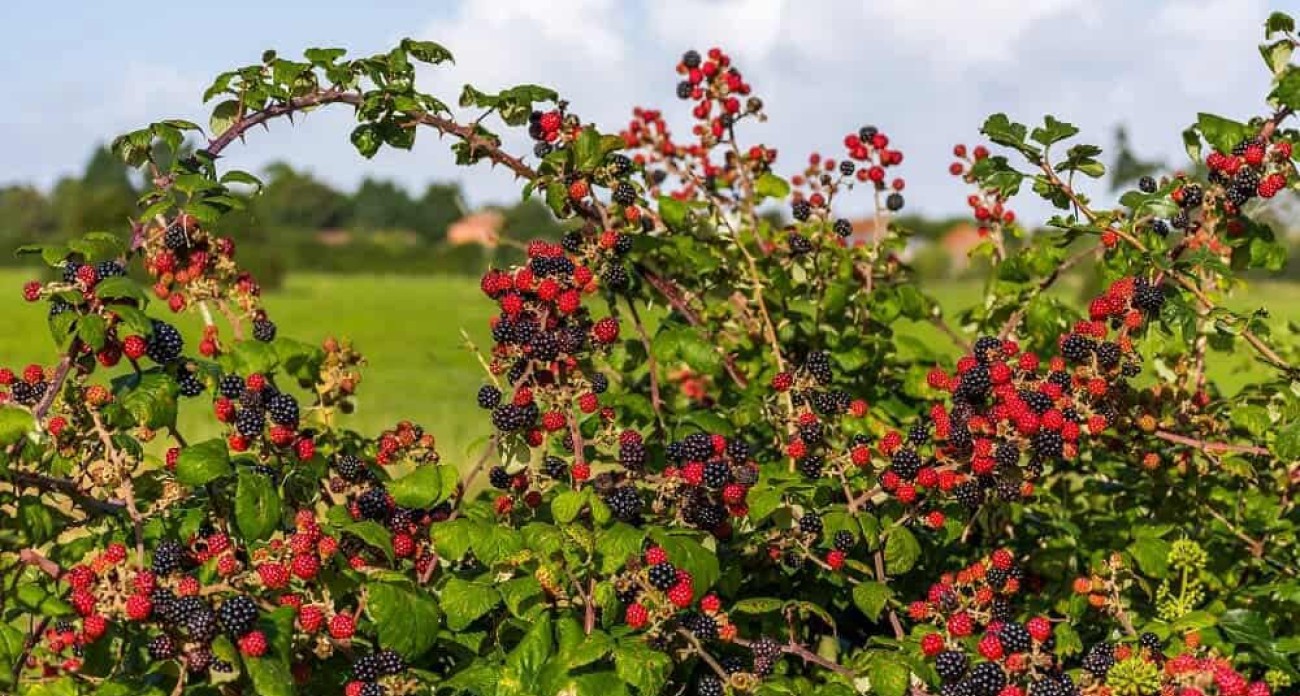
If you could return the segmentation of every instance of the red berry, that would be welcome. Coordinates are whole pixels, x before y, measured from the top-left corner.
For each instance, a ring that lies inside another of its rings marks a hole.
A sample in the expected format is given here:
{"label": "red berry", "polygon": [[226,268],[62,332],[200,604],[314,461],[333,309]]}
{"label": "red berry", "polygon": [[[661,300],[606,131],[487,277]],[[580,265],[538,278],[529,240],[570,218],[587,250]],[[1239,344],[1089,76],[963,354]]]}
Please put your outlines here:
{"label": "red berry", "polygon": [[[309,554],[299,554],[294,556],[292,563],[292,572],[294,576],[304,580],[309,580],[313,578],[318,574],[320,567],[319,560],[315,555]],[[275,587],[273,586],[268,583],[268,587]],[[265,584],[265,576],[262,576]],[[259,575],[262,569],[259,568]]]}
{"label": "red berry", "polygon": [[627,607],[625,615],[625,621],[628,626],[633,629],[640,629],[648,622],[648,611],[642,604],[634,603]]}
{"label": "red berry", "polygon": [[576,464],[571,468],[571,475],[574,481],[578,481],[579,482],[587,480],[590,476],[591,472],[590,466],[584,462]]}
{"label": "red berry", "polygon": [[108,627],[108,621],[104,616],[97,614],[93,614],[84,618],[82,626],[83,631],[88,641],[93,641],[103,636]]}
{"label": "red berry", "polygon": [[646,550],[644,557],[645,563],[652,566],[669,561],[666,551],[661,547],[657,546],[653,546]]}
{"label": "red berry", "polygon": [[776,391],[781,392],[785,392],[793,386],[793,376],[787,372],[778,372],[772,379],[772,388]]}
{"label": "red berry", "polygon": [[667,594],[669,601],[679,608],[688,608],[691,604],[693,600],[693,587],[689,581],[683,582],[680,581],[670,589]]}
{"label": "red berry", "polygon": [[1042,617],[1035,617],[1026,622],[1025,626],[1033,639],[1040,642],[1046,641],[1052,635],[1052,628],[1050,622],[1046,619]]}
{"label": "red berry", "polygon": [[127,557],[127,550],[124,544],[119,542],[115,542],[108,545],[104,553],[104,558],[111,563],[116,564],[122,562]]}
{"label": "red berry", "polygon": [[176,593],[182,596],[193,596],[198,595],[201,589],[201,585],[197,579],[191,576],[185,576],[178,583]]}
{"label": "red berry", "polygon": [[834,570],[841,570],[846,558],[846,553],[838,548],[829,552],[826,559],[827,564]]}
{"label": "red berry", "polygon": [[990,559],[994,567],[1000,570],[1006,571],[1011,569],[1014,564],[1014,558],[1010,552],[1005,549],[997,549],[991,555]]}
{"label": "red berry", "polygon": [[265,654],[268,646],[266,636],[259,630],[253,630],[238,639],[239,648],[242,654],[252,657],[260,657]]}
{"label": "red berry", "polygon": [[341,613],[336,615],[330,620],[328,629],[331,636],[338,640],[344,640],[349,638],[355,633],[355,621],[351,615]]}
{"label": "red berry", "polygon": [[617,320],[611,317],[607,317],[598,321],[592,328],[593,334],[597,341],[601,343],[608,344],[615,342],[618,338],[620,328]]}
{"label": "red berry", "polygon": [[261,374],[255,373],[249,375],[246,379],[246,385],[249,390],[256,391],[261,391],[267,386],[266,378]]}
{"label": "red berry", "polygon": [[933,657],[945,649],[945,642],[941,635],[937,633],[929,633],[922,638],[921,647],[924,654],[929,657]]}
{"label": "red berry", "polygon": [[34,302],[40,299],[40,293],[43,286],[39,281],[32,280],[24,284],[23,289],[23,296],[26,301]]}
{"label": "red berry", "polygon": [[392,540],[394,553],[395,557],[404,558],[412,556],[415,550],[415,542],[411,535],[404,533],[399,533],[394,535]]}
{"label": "red berry", "polygon": [[994,634],[987,634],[979,641],[978,648],[980,654],[989,660],[994,661],[1000,660],[1003,655],[1003,647],[1000,640]]}
{"label": "red berry", "polygon": [[145,355],[147,351],[147,343],[143,337],[136,335],[132,335],[123,340],[123,352],[130,360],[137,360]]}
{"label": "red berry", "polygon": [[152,604],[148,596],[138,594],[134,594],[127,599],[125,606],[125,612],[128,619],[134,621],[141,621],[149,617],[152,611]]}
{"label": "red berry", "polygon": [[259,577],[263,585],[270,589],[279,589],[287,586],[290,580],[289,572],[285,568],[283,564],[272,562],[268,562],[260,565],[256,569]]}
{"label": "red berry", "polygon": [[950,617],[947,622],[947,627],[948,631],[952,636],[960,638],[971,635],[974,629],[974,623],[972,617],[967,613],[963,611],[955,614]]}
{"label": "red berry", "polygon": [[309,633],[313,633],[319,630],[324,620],[324,613],[320,606],[314,605],[304,605],[298,611],[298,622],[302,629]]}

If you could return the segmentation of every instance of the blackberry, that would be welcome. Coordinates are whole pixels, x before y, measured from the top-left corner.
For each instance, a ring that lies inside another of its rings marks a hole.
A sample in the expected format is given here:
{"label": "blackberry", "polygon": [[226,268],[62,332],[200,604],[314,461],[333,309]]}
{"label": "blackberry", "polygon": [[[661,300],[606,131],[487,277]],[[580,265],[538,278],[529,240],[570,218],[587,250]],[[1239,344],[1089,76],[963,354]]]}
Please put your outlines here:
{"label": "blackberry", "polygon": [[235,419],[235,427],[241,436],[250,438],[258,436],[262,433],[265,423],[265,418],[264,413],[258,410],[248,408],[244,408],[237,413]]}
{"label": "blackberry", "polygon": [[709,459],[712,453],[712,440],[709,435],[701,433],[693,433],[682,439],[683,453],[687,461],[703,462]]}
{"label": "blackberry", "polygon": [[1005,502],[1011,502],[1021,498],[1021,490],[1019,482],[1016,479],[1007,477],[997,479],[994,487],[999,499]]}
{"label": "blackberry", "polygon": [[805,200],[797,200],[792,205],[792,214],[795,219],[799,221],[805,221],[810,218],[812,209],[810,204]]}
{"label": "blackberry", "polygon": [[610,266],[602,275],[603,284],[610,289],[617,291],[627,289],[630,284],[630,278],[625,268],[620,264],[616,264]]}
{"label": "blackberry", "polygon": [[359,458],[351,454],[344,454],[335,456],[334,466],[340,477],[349,482],[359,482],[366,479],[368,471],[364,462]]}
{"label": "blackberry", "polygon": [[968,680],[973,696],[996,696],[1006,685],[1007,679],[1006,674],[1002,667],[992,662],[982,662],[972,669]]}
{"label": "blackberry", "polygon": [[354,677],[358,680],[366,682],[374,682],[381,676],[381,672],[376,653],[360,656],[353,664],[352,669]]}
{"label": "blackberry", "polygon": [[928,441],[929,437],[929,428],[927,423],[919,422],[914,424],[909,428],[908,435],[908,441],[917,446],[921,445]]}
{"label": "blackberry", "polygon": [[388,518],[390,510],[386,491],[381,487],[374,487],[361,494],[357,499],[358,508],[363,519],[376,520],[382,521]]}
{"label": "blackberry", "polygon": [[1190,218],[1186,210],[1180,210],[1174,217],[1170,219],[1169,223],[1173,228],[1181,230],[1187,229],[1190,223]]}
{"label": "blackberry", "polygon": [[238,399],[243,394],[245,383],[238,375],[230,374],[222,376],[219,382],[218,389],[219,393],[224,397],[228,399]]}
{"label": "blackberry", "polygon": [[1060,457],[1063,451],[1064,441],[1059,432],[1045,430],[1041,430],[1032,437],[1032,446],[1036,454],[1046,457]]}
{"label": "blackberry", "polygon": [[77,273],[83,264],[72,261],[67,261],[62,265],[61,278],[63,283],[72,283],[76,282]]}
{"label": "blackberry", "polygon": [[222,627],[231,635],[240,636],[252,630],[256,622],[258,613],[256,603],[249,597],[245,595],[238,595],[223,602],[217,609],[217,616]]}
{"label": "blackberry", "polygon": [[1248,197],[1253,197],[1260,182],[1259,174],[1253,169],[1244,167],[1238,170],[1237,174],[1234,175],[1232,182],[1232,188],[1248,193]]}
{"label": "blackberry", "polygon": [[878,130],[875,126],[867,125],[860,128],[858,132],[859,139],[864,142],[872,140],[878,133]]}
{"label": "blackberry", "polygon": [[853,548],[856,542],[854,535],[850,532],[846,530],[841,530],[836,532],[833,538],[833,544],[835,549],[846,552]]}
{"label": "blackberry", "polygon": [[511,483],[511,477],[504,467],[498,466],[494,466],[489,471],[489,482],[492,487],[503,490],[509,488]]}
{"label": "blackberry", "polygon": [[1203,191],[1199,185],[1194,184],[1190,184],[1182,187],[1183,196],[1179,206],[1186,208],[1194,208],[1200,205],[1203,201]]}
{"label": "blackberry", "polygon": [[504,432],[510,432],[522,429],[530,424],[528,413],[524,408],[508,403],[493,409],[491,418],[494,426]]}
{"label": "blackberry", "polygon": [[842,175],[847,176],[854,174],[856,167],[855,163],[850,160],[846,159],[840,162],[839,169]]}
{"label": "blackberry", "polygon": [[1000,352],[1002,343],[998,338],[990,336],[982,336],[977,339],[973,345],[972,351],[973,355],[979,362],[987,364],[990,360],[990,353]]}
{"label": "blackberry", "polygon": [[174,594],[165,588],[155,588],[150,594],[150,600],[153,606],[153,614],[162,622],[168,624],[175,624],[180,622],[184,616]]}
{"label": "blackberry", "polygon": [[539,158],[543,158],[550,154],[553,148],[551,144],[546,142],[536,142],[533,147],[534,155]]}
{"label": "blackberry", "polygon": [[720,505],[712,502],[706,498],[697,498],[684,508],[684,515],[688,522],[700,529],[708,531],[716,529],[726,518],[726,510]]}
{"label": "blackberry", "polygon": [[151,639],[147,646],[150,658],[156,661],[170,660],[176,656],[176,646],[175,642],[171,636],[167,634],[162,634]]}
{"label": "blackberry", "polygon": [[990,607],[990,615],[994,621],[1010,621],[1014,613],[1012,604],[1004,597],[995,597]]}
{"label": "blackberry", "polygon": [[998,632],[998,638],[1007,653],[1017,653],[1030,651],[1032,643],[1032,638],[1027,629],[1021,623],[1009,622],[1004,624]]}
{"label": "blackberry", "polygon": [[242,393],[239,400],[240,405],[246,410],[253,411],[260,413],[264,412],[266,396],[262,391],[257,391],[250,389],[245,389]]}
{"label": "blackberry", "polygon": [[905,200],[902,194],[895,192],[888,195],[886,199],[886,206],[888,210],[896,212],[902,209],[905,204]]}
{"label": "blackberry", "polygon": [[1139,637],[1139,646],[1147,649],[1153,652],[1159,652],[1162,648],[1162,642],[1156,634],[1149,632],[1144,632]]}
{"label": "blackberry", "polygon": [[185,559],[185,551],[178,541],[167,539],[160,542],[155,549],[151,569],[156,575],[165,576],[177,572],[182,569]]}
{"label": "blackberry", "polygon": [[621,256],[625,255],[631,251],[633,247],[633,240],[631,236],[624,234],[620,234],[615,238],[614,250],[617,255]]}
{"label": "blackberry", "polygon": [[955,682],[964,676],[968,667],[968,656],[962,651],[945,651],[938,654],[935,661],[935,668],[936,672],[944,682]]}
{"label": "blackberry", "polygon": [[614,489],[604,500],[609,507],[612,513],[617,519],[627,522],[633,521],[639,518],[643,505],[643,501],[639,494],[633,486],[622,486]]}
{"label": "blackberry", "polygon": [[618,183],[615,187],[611,195],[611,199],[616,203],[620,205],[627,206],[633,205],[636,201],[637,195],[636,191],[632,184],[624,181]]}
{"label": "blackberry", "polygon": [[202,643],[210,642],[220,632],[217,620],[213,613],[205,607],[205,610],[193,613],[185,620],[184,625],[186,631],[191,640]]}
{"label": "blackberry", "polygon": [[820,537],[824,529],[821,517],[817,513],[809,511],[805,513],[798,521],[799,528],[802,533],[811,535],[815,537]]}
{"label": "blackberry", "polygon": [[716,676],[711,674],[707,674],[700,677],[697,682],[695,693],[699,696],[724,696],[724,686],[721,680]]}
{"label": "blackberry", "polygon": [[1060,388],[1063,393],[1071,393],[1073,389],[1071,375],[1065,372],[1054,372],[1048,375],[1048,381]]}
{"label": "blackberry", "polygon": [[374,654],[375,659],[381,675],[385,676],[389,676],[397,674],[403,671],[407,668],[407,664],[404,658],[396,652],[390,649],[386,649]]}
{"label": "blackberry", "polygon": [[816,455],[809,455],[798,462],[798,470],[805,476],[811,479],[816,479],[821,477],[824,463],[823,457]]}
{"label": "blackberry", "polygon": [[672,461],[679,463],[685,461],[685,448],[682,442],[675,441],[668,444],[665,449],[665,456]]}
{"label": "blackberry", "polygon": [[110,260],[97,263],[95,266],[97,276],[101,279],[113,277],[120,277],[126,275],[126,268],[119,262]]}
{"label": "blackberry", "polygon": [[694,69],[699,67],[702,59],[701,54],[694,50],[687,50],[682,57],[682,62],[685,67],[689,69]]}
{"label": "blackberry", "polygon": [[1104,679],[1115,663],[1114,649],[1109,643],[1101,643],[1093,646],[1085,656],[1082,662],[1082,667],[1097,679]]}
{"label": "blackberry", "polygon": [[648,571],[648,579],[651,585],[657,589],[662,591],[666,591],[675,585],[677,581],[677,569],[669,562],[665,561],[651,566]]}
{"label": "blackberry", "polygon": [[996,449],[994,457],[997,464],[1000,468],[1007,469],[1014,467],[1018,464],[1021,454],[1017,445],[1008,442],[1000,444]]}
{"label": "blackberry", "polygon": [[174,251],[186,249],[189,245],[189,241],[188,236],[183,227],[177,224],[173,224],[166,228],[164,235],[164,243],[167,248]]}
{"label": "blackberry", "polygon": [[1079,363],[1086,361],[1095,348],[1095,344],[1093,340],[1079,334],[1071,333],[1063,341],[1061,345],[1061,353],[1064,358],[1072,362]]}
{"label": "blackberry", "polygon": [[1116,343],[1107,341],[1099,344],[1096,349],[1096,353],[1099,365],[1104,368],[1109,369],[1114,367],[1119,364],[1122,356],[1120,347]]}
{"label": "blackberry", "polygon": [[580,231],[574,230],[565,233],[561,240],[561,245],[564,250],[573,254],[577,254],[581,252],[584,239],[583,235]]}
{"label": "blackberry", "polygon": [[[647,452],[643,443],[639,442],[630,442],[626,443],[621,443],[619,449],[619,463],[626,468],[633,471],[640,471],[644,469],[647,459]],[[706,468],[706,480],[708,476],[708,471]]]}
{"label": "blackberry", "polygon": [[1121,368],[1121,374],[1125,377],[1135,377],[1141,373],[1141,365],[1135,361],[1125,361]]}
{"label": "blackberry", "polygon": [[289,394],[279,393],[272,396],[267,402],[267,413],[273,423],[289,427],[297,427],[299,419],[299,407],[297,401]]}
{"label": "blackberry", "polygon": [[966,481],[953,487],[953,496],[960,503],[971,510],[977,509],[984,503],[984,493],[977,483],[970,481]]}
{"label": "blackberry", "polygon": [[797,256],[807,254],[813,252],[813,246],[810,240],[806,237],[797,233],[790,233],[788,237],[788,243],[791,253]]}
{"label": "blackberry", "polygon": [[1165,300],[1163,286],[1159,285],[1152,285],[1149,281],[1139,280],[1134,289],[1134,296],[1132,302],[1134,307],[1150,315],[1159,314]]}
{"label": "blackberry", "polygon": [[681,620],[682,627],[689,631],[698,638],[708,640],[716,637],[718,628],[717,623],[713,618],[705,614],[693,611],[685,613]]}
{"label": "blackberry", "polygon": [[909,481],[914,480],[922,465],[922,461],[920,456],[914,449],[900,449],[894,453],[891,459],[891,469],[901,478]]}
{"label": "blackberry", "polygon": [[833,375],[830,363],[829,356],[824,351],[814,351],[809,353],[805,361],[805,367],[818,383],[824,385],[830,384],[833,380]]}
{"label": "blackberry", "polygon": [[734,674],[746,671],[746,661],[742,657],[735,655],[722,656],[719,661],[720,665],[728,675]]}
{"label": "blackberry", "polygon": [[211,650],[208,646],[199,646],[193,648],[186,652],[184,660],[186,668],[190,673],[197,674],[207,671],[211,666],[214,660],[214,656]]}
{"label": "blackberry", "polygon": [[613,153],[606,159],[614,176],[622,178],[632,172],[634,165],[632,160],[625,155],[618,153]]}
{"label": "blackberry", "polygon": [[382,685],[375,682],[367,682],[362,685],[359,696],[386,696],[388,690]]}
{"label": "blackberry", "polygon": [[820,422],[815,422],[799,426],[798,430],[800,438],[808,445],[816,445],[821,443],[824,439],[823,427]]}
{"label": "blackberry", "polygon": [[744,440],[732,438],[727,442],[726,451],[727,456],[737,463],[744,462],[748,460],[751,454],[750,447]]}
{"label": "blackberry", "polygon": [[253,335],[256,340],[261,342],[268,343],[273,341],[277,334],[277,327],[275,323],[268,319],[264,318],[260,318],[253,321]]}
{"label": "blackberry", "polygon": [[706,486],[717,489],[722,487],[730,481],[731,475],[730,469],[723,461],[714,461],[707,463],[704,469],[703,479]]}
{"label": "blackberry", "polygon": [[1162,219],[1156,219],[1151,224],[1151,228],[1153,232],[1163,238],[1168,236],[1171,231],[1169,223]]}
{"label": "blackberry", "polygon": [[783,652],[781,645],[774,638],[763,636],[749,645],[753,655],[754,673],[759,676],[765,676],[771,673],[777,660],[782,656]]}
{"label": "blackberry", "polygon": [[595,372],[587,376],[594,394],[602,394],[607,391],[609,384],[608,378],[603,373]]}
{"label": "blackberry", "polygon": [[544,460],[543,465],[543,474],[554,479],[559,479],[564,477],[568,470],[566,463],[558,457],[551,455],[547,455]]}
{"label": "blackberry", "polygon": [[530,351],[530,355],[533,359],[545,362],[549,362],[555,359],[558,355],[560,351],[559,341],[556,334],[548,332],[540,332],[534,336],[529,347]]}
{"label": "blackberry", "polygon": [[1155,179],[1150,176],[1142,176],[1138,182],[1138,186],[1141,191],[1147,194],[1154,193],[1157,187]]}
{"label": "blackberry", "polygon": [[168,363],[179,358],[183,349],[183,338],[174,326],[155,319],[151,321],[152,329],[146,343],[146,354],[153,361],[160,364]]}
{"label": "blackberry", "polygon": [[35,404],[40,400],[43,390],[38,391],[36,387],[24,381],[20,380],[13,383],[10,388],[10,392],[13,400],[21,404],[30,406]]}

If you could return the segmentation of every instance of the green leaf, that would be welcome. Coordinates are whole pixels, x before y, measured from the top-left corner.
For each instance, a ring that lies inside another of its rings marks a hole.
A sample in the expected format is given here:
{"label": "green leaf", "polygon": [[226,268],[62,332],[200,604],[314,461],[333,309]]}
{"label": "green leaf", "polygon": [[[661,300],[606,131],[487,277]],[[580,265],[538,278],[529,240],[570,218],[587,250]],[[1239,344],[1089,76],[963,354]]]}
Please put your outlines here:
{"label": "green leaf", "polygon": [[789,195],[791,190],[790,184],[784,179],[770,172],[762,174],[755,183],[755,192],[760,200],[764,198],[769,198],[783,199]]}
{"label": "green leaf", "polygon": [[867,672],[871,685],[872,691],[879,696],[903,696],[907,691],[910,673],[907,666],[884,654],[878,654],[877,658],[872,661]]}
{"label": "green leaf", "polygon": [[281,499],[270,477],[247,468],[240,470],[237,479],[235,502],[235,521],[240,533],[249,540],[261,540],[270,537],[281,524]]}
{"label": "green leaf", "polygon": [[1045,146],[1049,146],[1055,143],[1072,137],[1078,133],[1079,129],[1072,124],[1056,120],[1052,115],[1045,115],[1044,126],[1039,128],[1035,128],[1030,135],[1031,139]]}
{"label": "green leaf", "polygon": [[622,568],[629,559],[639,554],[645,537],[645,531],[619,521],[607,529],[598,532],[596,548],[602,557],[601,570],[602,574],[613,574]]}
{"label": "green leaf", "polygon": [[454,631],[462,631],[477,619],[490,611],[501,602],[500,594],[492,585],[468,581],[457,578],[451,578],[444,587],[440,596],[442,609],[446,617],[448,628]]}
{"label": "green leaf", "polygon": [[217,438],[184,447],[178,456],[175,471],[176,478],[180,483],[190,486],[200,486],[231,473],[231,468],[226,441],[220,438]]}
{"label": "green leaf", "polygon": [[528,631],[507,657],[506,662],[507,666],[521,676],[525,683],[533,682],[542,666],[550,657],[554,650],[554,640],[552,632],[552,623],[549,614],[543,613],[532,625]]}
{"label": "green leaf", "polygon": [[81,341],[92,349],[97,351],[103,348],[106,339],[107,327],[105,319],[97,314],[88,314],[80,318],[77,322],[77,334]]}
{"label": "green leaf", "polygon": [[1243,644],[1262,649],[1271,649],[1272,635],[1263,617],[1255,611],[1243,609],[1232,609],[1219,616],[1218,627],[1231,642],[1238,644]]}
{"label": "green leaf", "polygon": [[[102,299],[106,300],[119,299],[127,299],[132,300],[142,306],[147,303],[147,295],[137,282],[126,276],[115,276],[101,280],[95,287],[95,294]],[[118,307],[113,307],[113,311],[117,311]]]}
{"label": "green leaf", "polygon": [[659,529],[651,530],[651,538],[666,551],[671,562],[676,566],[685,569],[692,574],[697,594],[701,594],[715,583],[720,575],[719,561],[716,554],[688,536],[669,534]]}
{"label": "green leaf", "polygon": [[127,386],[118,394],[118,402],[133,418],[137,425],[158,429],[164,428],[176,423],[178,387],[172,378],[161,372],[144,373],[136,382],[127,381],[122,383]]}
{"label": "green leaf", "polygon": [[671,659],[665,654],[650,648],[638,640],[633,640],[621,644],[614,653],[616,675],[625,682],[633,686],[643,695],[660,694],[666,683],[673,664]]}
{"label": "green leaf", "polygon": [[680,231],[686,227],[689,216],[689,209],[685,203],[670,196],[660,196],[658,200],[658,212],[666,227],[673,231]]}
{"label": "green leaf", "polygon": [[523,550],[523,543],[517,531],[498,525],[489,523],[481,523],[472,529],[471,539],[471,547],[476,557],[483,563],[490,566],[507,559]]}
{"label": "green leaf", "polygon": [[1271,449],[1278,458],[1287,461],[1292,461],[1300,459],[1300,422],[1292,422],[1278,429]]}
{"label": "green leaf", "polygon": [[432,64],[438,64],[449,61],[454,63],[454,58],[451,52],[440,44],[431,41],[415,40],[407,38],[402,40],[401,47],[413,58],[421,62]]}
{"label": "green leaf", "polygon": [[279,363],[279,358],[273,345],[259,341],[244,341],[237,344],[231,355],[234,365],[235,371],[244,374],[260,373],[264,374],[273,371]]}
{"label": "green leaf", "polygon": [[1024,143],[1029,130],[1023,124],[1012,122],[1004,113],[996,113],[987,118],[980,131],[994,143],[1015,149],[1020,152],[1028,158],[1036,160],[1041,157],[1041,151],[1037,148]]}
{"label": "green leaf", "polygon": [[126,251],[126,246],[122,239],[115,235],[107,232],[91,232],[78,239],[71,241],[68,245],[71,250],[82,255],[85,262],[94,263],[116,259],[124,255]]}
{"label": "green leaf", "polygon": [[427,593],[407,586],[388,583],[373,583],[368,585],[366,610],[374,620],[378,630],[381,645],[395,650],[408,659],[413,659],[427,652],[436,642],[440,623],[441,613],[435,599]]}
{"label": "green leaf", "polygon": [[1217,150],[1224,153],[1228,153],[1240,142],[1252,136],[1252,130],[1247,125],[1208,113],[1198,113],[1197,128],[1208,143]]}
{"label": "green leaf", "polygon": [[1265,23],[1265,37],[1270,38],[1277,33],[1293,32],[1295,29],[1295,22],[1290,14],[1278,11],[1270,14]]}
{"label": "green leaf", "polygon": [[22,408],[0,405],[0,448],[7,447],[21,440],[35,427],[35,421],[31,412]]}
{"label": "green leaf", "polygon": [[914,566],[921,553],[920,545],[913,534],[906,527],[894,527],[886,537],[884,553],[887,572],[891,575],[896,575],[907,572]]}
{"label": "green leaf", "polygon": [[587,172],[593,170],[603,162],[604,156],[601,145],[601,135],[595,128],[588,126],[582,130],[574,142],[575,166],[580,171]]}
{"label": "green leaf", "polygon": [[238,118],[239,110],[239,101],[231,99],[220,103],[213,110],[209,123],[210,131],[214,136],[218,136],[222,134],[232,126]]}
{"label": "green leaf", "polygon": [[1055,653],[1059,656],[1066,656],[1080,653],[1083,648],[1083,642],[1069,622],[1062,622],[1056,624],[1053,630],[1053,634],[1056,641],[1056,646]]}
{"label": "green leaf", "polygon": [[572,522],[578,516],[587,500],[588,494],[584,491],[568,490],[556,495],[551,504],[552,514],[556,521],[565,524]]}
{"label": "green leaf", "polygon": [[[419,467],[389,484],[388,490],[397,504],[408,508],[428,508],[447,499],[455,487],[458,477],[457,472],[451,467],[432,465]],[[444,480],[447,476],[452,479],[451,492]]]}
{"label": "green leaf", "polygon": [[852,596],[855,605],[869,618],[873,621],[878,621],[888,601],[893,595],[893,591],[885,583],[864,581],[853,588]]}
{"label": "green leaf", "polygon": [[523,618],[536,603],[530,600],[539,599],[542,595],[542,588],[538,580],[531,576],[524,576],[506,581],[497,585],[506,606],[513,616]]}
{"label": "green leaf", "polygon": [[1142,572],[1153,578],[1162,578],[1168,573],[1168,555],[1172,545],[1161,539],[1149,537],[1140,537],[1131,544],[1128,550],[1133,556]]}
{"label": "green leaf", "polygon": [[392,538],[388,529],[375,521],[365,520],[350,524],[344,527],[343,531],[360,539],[367,544],[380,550],[391,560],[393,556]]}
{"label": "green leaf", "polygon": [[431,526],[430,534],[436,551],[441,557],[451,560],[459,560],[469,551],[475,522],[464,517]]}
{"label": "green leaf", "polygon": [[1284,39],[1272,43],[1261,45],[1259,49],[1262,57],[1269,70],[1275,74],[1279,74],[1288,68],[1294,49],[1290,40]]}
{"label": "green leaf", "polygon": [[375,124],[366,123],[359,126],[353,130],[350,136],[351,142],[361,155],[367,158],[371,158],[378,152],[384,141],[382,134]]}
{"label": "green leaf", "polygon": [[266,657],[258,658],[245,657],[243,661],[246,670],[256,692],[261,696],[293,696],[295,692],[292,676],[287,665],[283,660]]}
{"label": "green leaf", "polygon": [[782,608],[785,604],[784,600],[777,598],[764,597],[760,598],[748,598],[737,601],[732,607],[732,611],[747,614],[762,614],[774,612]]}

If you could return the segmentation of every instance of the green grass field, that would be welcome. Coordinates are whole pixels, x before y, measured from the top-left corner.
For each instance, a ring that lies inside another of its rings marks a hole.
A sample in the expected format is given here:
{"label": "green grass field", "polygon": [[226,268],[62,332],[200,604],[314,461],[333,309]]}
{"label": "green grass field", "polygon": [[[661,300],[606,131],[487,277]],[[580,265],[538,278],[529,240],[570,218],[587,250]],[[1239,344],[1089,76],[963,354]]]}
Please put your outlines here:
{"label": "green grass field", "polygon": [[[285,287],[266,298],[283,335],[315,343],[330,335],[351,338],[367,358],[357,411],[344,422],[362,433],[375,434],[403,418],[422,424],[439,439],[439,448],[448,462],[464,461],[467,450],[488,432],[489,424],[473,403],[473,394],[482,381],[481,367],[464,342],[463,330],[482,348],[488,347],[487,321],[493,310],[470,279],[445,277],[392,277],[291,274]],[[55,353],[41,311],[16,299],[26,273],[0,270],[0,288],[14,288],[13,299],[0,305],[6,331],[0,334],[0,364],[18,368],[29,362],[52,363]],[[1238,309],[1266,307],[1274,314],[1273,321],[1300,320],[1300,285],[1267,283],[1255,286],[1230,303]],[[1244,349],[1233,355],[1211,354],[1212,375],[1231,392],[1261,369]],[[182,406],[182,430],[197,440],[217,433],[206,413],[208,400],[202,398]],[[956,309],[978,300],[981,287],[974,283],[949,283],[930,289],[948,309]],[[929,324],[899,327],[938,348],[952,345]],[[187,313],[180,324],[191,346],[199,330],[198,319]]]}

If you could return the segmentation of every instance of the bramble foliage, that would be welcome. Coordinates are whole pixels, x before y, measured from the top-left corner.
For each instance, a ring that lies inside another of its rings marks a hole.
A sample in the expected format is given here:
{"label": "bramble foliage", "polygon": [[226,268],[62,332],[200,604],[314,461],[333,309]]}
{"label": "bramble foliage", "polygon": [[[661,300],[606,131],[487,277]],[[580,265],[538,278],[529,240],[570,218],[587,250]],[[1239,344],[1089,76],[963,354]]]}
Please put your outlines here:
{"label": "bramble foliage", "polygon": [[[0,442],[4,455],[3,621],[4,688],[27,694],[734,694],[1261,696],[1293,689],[1300,646],[1294,489],[1300,479],[1300,405],[1294,344],[1271,334],[1265,313],[1234,314],[1218,304],[1243,269],[1278,270],[1286,254],[1253,212],[1297,182],[1289,118],[1300,102],[1293,21],[1275,14],[1262,53],[1276,79],[1266,116],[1241,123],[1202,113],[1183,138],[1205,176],[1144,177],[1110,209],[1093,203],[1076,185],[1103,175],[1099,148],[1077,141],[1078,128],[1049,116],[1034,128],[994,114],[981,129],[993,146],[957,147],[951,173],[967,180],[992,271],[983,296],[956,317],[945,317],[900,258],[909,234],[889,220],[903,206],[902,151],[882,130],[865,125],[794,173],[769,149],[745,139],[765,107],[737,65],[718,49],[681,56],[677,94],[694,117],[688,134],[672,134],[661,112],[639,107],[621,133],[600,132],[550,90],[529,84],[491,94],[465,86],[458,104],[480,116],[466,123],[416,85],[417,67],[451,60],[441,45],[407,40],[389,53],[349,61],[341,49],[311,49],[297,62],[267,52],[260,63],[220,75],[204,96],[215,103],[208,136],[190,156],[174,158],[201,126],[164,120],[118,138],[113,151],[153,180],[129,236],[95,231],[66,246],[33,248],[58,276],[23,287],[25,299],[45,309],[60,359],[0,374]],[[280,334],[232,242],[208,231],[258,179],[220,166],[221,153],[265,124],[336,104],[357,114],[351,142],[363,155],[412,146],[422,127],[449,138],[460,164],[489,163],[517,177],[568,226],[561,243],[533,242],[521,266],[488,270],[481,290],[496,307],[491,346],[476,347],[486,380],[463,407],[480,408],[493,433],[476,462],[442,461],[431,430],[406,421],[373,436],[347,430],[365,360],[347,341],[307,344]],[[1230,396],[1206,380],[1206,364],[1227,351],[1252,351],[1270,376]],[[892,331],[898,321],[936,323],[963,351],[954,365]],[[1095,264],[1106,283],[1085,308],[1049,290],[1078,264]],[[1031,192],[1059,208],[1045,232],[1026,237],[1008,205]],[[226,435],[194,443],[175,427],[179,402],[208,407]],[[875,224],[864,239],[832,211],[843,197],[863,193],[875,199]],[[186,345],[160,308],[201,313],[208,327],[198,345]],[[527,128],[534,152],[510,155],[488,125]]]}

